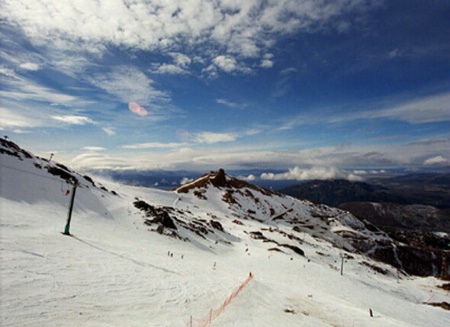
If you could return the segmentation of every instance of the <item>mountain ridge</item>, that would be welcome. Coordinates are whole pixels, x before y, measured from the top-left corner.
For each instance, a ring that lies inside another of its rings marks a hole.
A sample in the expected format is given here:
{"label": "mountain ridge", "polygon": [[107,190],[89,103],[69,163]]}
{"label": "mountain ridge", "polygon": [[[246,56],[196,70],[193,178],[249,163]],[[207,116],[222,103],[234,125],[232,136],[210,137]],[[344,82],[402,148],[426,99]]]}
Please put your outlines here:
{"label": "mountain ridge", "polygon": [[[271,326],[274,320],[281,325],[345,326],[355,323],[366,326],[406,326],[439,325],[446,319],[442,308],[425,306],[422,302],[445,306],[445,292],[436,278],[418,278],[377,259],[372,253],[394,259],[392,240],[382,232],[342,210],[301,200],[252,186],[220,171],[209,173],[185,187],[184,192],[168,191],[129,186],[80,174],[56,162],[25,154],[9,143],[1,142],[0,147],[0,223],[2,228],[1,247],[2,262],[0,283],[1,287],[0,324],[7,326],[41,325],[50,326],[100,326],[139,326],[151,324],[157,326],[202,325],[209,312],[225,303],[230,306],[215,321],[215,325]],[[70,237],[61,235],[66,220],[71,190],[74,183],[79,185],[76,192]],[[249,276],[253,279],[231,304],[228,298]],[[400,246],[397,252],[401,264],[407,262]],[[369,316],[368,308],[374,309],[377,320]],[[433,300],[429,299],[429,289],[433,289]],[[53,175],[51,167],[59,168]]]}
{"label": "mountain ridge", "polygon": [[416,173],[418,174],[410,174],[383,179],[376,179],[366,182],[362,182],[343,180],[338,179],[334,180],[313,180],[278,190],[282,193],[299,198],[307,199],[316,203],[323,203],[328,205],[338,207],[341,203],[356,202],[389,202],[401,204],[418,204],[429,205],[444,209],[450,208],[450,174]]}
{"label": "mountain ridge", "polygon": [[[262,224],[265,231],[239,230],[238,234],[243,232],[267,243],[273,243],[285,248],[293,247],[301,249],[301,235],[306,233],[329,242],[335,247],[355,253],[361,253],[373,259],[381,261],[412,274],[425,276],[435,274],[441,265],[442,255],[438,249],[432,253],[402,244],[398,244],[384,232],[380,230],[366,220],[361,220],[346,211],[324,205],[296,199],[252,184],[227,175],[222,168],[215,172],[210,172],[187,184],[169,192],[177,197],[171,204],[155,205],[143,199],[136,198],[133,205],[142,212],[143,223],[152,231],[186,241],[198,242],[197,238],[210,242],[229,244],[231,239],[237,241],[236,235],[222,227],[224,220],[231,220],[242,229],[246,221],[255,221]],[[87,175],[83,176],[60,164],[34,156],[10,141],[2,140],[2,154],[17,157],[20,161],[31,160],[35,169],[40,171],[45,170],[53,176],[69,184],[77,183],[88,189],[93,188],[103,192],[109,192],[114,196],[120,196],[115,190],[110,191],[104,186],[96,183]],[[291,242],[281,243],[264,234],[274,235],[280,227],[284,229],[281,234]],[[198,211],[207,204],[213,204],[216,212],[194,213],[192,207],[193,203]]]}

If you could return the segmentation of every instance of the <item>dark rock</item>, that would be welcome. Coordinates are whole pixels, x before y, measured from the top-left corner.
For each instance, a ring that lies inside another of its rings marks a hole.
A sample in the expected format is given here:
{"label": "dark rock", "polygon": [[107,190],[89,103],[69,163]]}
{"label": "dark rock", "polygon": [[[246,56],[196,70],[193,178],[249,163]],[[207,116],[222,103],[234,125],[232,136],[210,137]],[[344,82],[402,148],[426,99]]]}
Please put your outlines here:
{"label": "dark rock", "polygon": [[53,175],[56,176],[58,176],[70,183],[78,183],[78,179],[73,175],[67,171],[63,169],[53,166],[49,166],[51,167],[47,167],[48,172]]}
{"label": "dark rock", "polygon": [[218,187],[223,187],[227,186],[227,182],[225,172],[223,169],[219,169],[219,170],[215,175],[210,178],[211,183],[215,186]]}
{"label": "dark rock", "polygon": [[210,220],[210,225],[214,228],[218,230],[223,232],[224,231],[223,227],[220,222],[212,220]]}
{"label": "dark rock", "polygon": [[96,187],[95,186],[95,184],[91,177],[87,175],[84,175],[83,178],[92,184],[92,186]]}
{"label": "dark rock", "polygon": [[279,246],[285,247],[290,249],[296,253],[302,256],[304,256],[304,251],[298,247],[293,245],[287,244],[279,244]]}

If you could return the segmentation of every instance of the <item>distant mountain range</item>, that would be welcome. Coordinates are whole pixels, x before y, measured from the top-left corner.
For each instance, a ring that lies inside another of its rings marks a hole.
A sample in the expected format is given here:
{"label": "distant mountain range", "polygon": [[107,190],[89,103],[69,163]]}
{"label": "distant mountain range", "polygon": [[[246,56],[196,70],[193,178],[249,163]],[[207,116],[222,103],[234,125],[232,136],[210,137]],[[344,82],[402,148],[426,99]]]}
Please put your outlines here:
{"label": "distant mountain range", "polygon": [[371,180],[370,183],[362,182],[351,182],[347,180],[315,180],[287,187],[280,190],[280,192],[299,198],[306,199],[316,203],[321,203],[336,207],[344,203],[351,202],[388,202],[400,204],[417,204],[430,205],[441,209],[450,208],[450,174],[424,173],[418,173],[392,177],[393,178]]}
{"label": "distant mountain range", "polygon": [[[302,199],[306,199],[316,203],[322,203],[345,210],[360,218],[373,224],[387,233],[394,239],[415,248],[430,249],[440,249],[446,251],[450,251],[449,237],[450,233],[450,174],[424,173],[415,173],[390,178],[373,180],[369,183],[363,182],[352,182],[345,180],[316,180],[284,188],[280,192]],[[441,237],[442,233],[447,236],[443,241]]]}

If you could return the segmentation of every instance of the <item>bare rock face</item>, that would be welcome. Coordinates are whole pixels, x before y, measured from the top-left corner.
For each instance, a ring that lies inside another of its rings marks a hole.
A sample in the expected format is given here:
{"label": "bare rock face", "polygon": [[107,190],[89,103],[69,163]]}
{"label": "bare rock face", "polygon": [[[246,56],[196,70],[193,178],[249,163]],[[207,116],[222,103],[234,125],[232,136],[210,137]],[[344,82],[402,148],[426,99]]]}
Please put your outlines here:
{"label": "bare rock face", "polygon": [[450,250],[450,211],[425,205],[408,205],[389,203],[352,202],[340,205],[341,209],[347,210],[361,219],[369,222],[387,233],[397,244],[396,246],[380,247],[372,254],[374,258],[388,263],[415,275],[426,276],[438,274],[442,265],[442,259]]}
{"label": "bare rock face", "polygon": [[215,186],[218,187],[223,187],[227,186],[227,182],[225,172],[222,168],[216,173],[215,172],[215,177],[213,174],[210,178],[211,183]]}
{"label": "bare rock face", "polygon": [[446,209],[440,209],[429,205],[413,204],[408,205],[402,204],[382,202],[375,203],[373,202],[351,202],[342,204],[338,207],[349,212],[360,218],[368,220],[373,224],[387,231],[396,230],[423,231],[440,231],[450,233],[450,210]]}

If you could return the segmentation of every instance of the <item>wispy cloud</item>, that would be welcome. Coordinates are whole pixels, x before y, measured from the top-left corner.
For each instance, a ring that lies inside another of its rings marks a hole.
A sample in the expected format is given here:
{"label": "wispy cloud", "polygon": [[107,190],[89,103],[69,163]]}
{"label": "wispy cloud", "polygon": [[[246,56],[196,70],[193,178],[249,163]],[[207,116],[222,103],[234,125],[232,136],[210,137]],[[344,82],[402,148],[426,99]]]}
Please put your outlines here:
{"label": "wispy cloud", "polygon": [[90,118],[85,116],[67,115],[63,115],[59,116],[52,116],[53,119],[64,123],[75,125],[79,125],[94,124],[95,122],[91,119]]}
{"label": "wispy cloud", "polygon": [[231,133],[224,133],[206,132],[203,132],[196,134],[194,138],[195,142],[200,143],[212,144],[217,143],[227,142],[231,142],[236,140],[236,135]]}
{"label": "wispy cloud", "polygon": [[29,79],[24,78],[18,75],[13,71],[11,71],[8,77],[2,78],[2,88],[0,91],[0,96],[4,99],[12,101],[32,102],[45,103],[46,105],[55,103],[68,106],[75,105],[82,105],[86,102],[77,97],[62,92],[49,87],[42,86]]}
{"label": "wispy cloud", "polygon": [[431,147],[440,146],[448,144],[450,144],[450,138],[425,138],[427,139],[422,139],[412,142],[409,143],[408,146],[422,146]]}
{"label": "wispy cloud", "polygon": [[116,132],[114,128],[110,127],[103,127],[102,129],[107,135],[111,136],[116,135]]}
{"label": "wispy cloud", "polygon": [[[95,151],[88,151],[87,153],[83,153],[76,156],[70,160],[72,166],[77,169],[87,168],[96,169],[123,169],[129,167],[133,167],[136,163],[127,161],[127,157],[113,156],[106,153]],[[64,159],[64,155],[60,156]]]}
{"label": "wispy cloud", "polygon": [[86,146],[82,148],[85,150],[94,152],[101,151],[107,150],[103,147],[95,146]]}
{"label": "wispy cloud", "polygon": [[323,108],[317,113],[312,112],[304,113],[291,117],[280,124],[277,129],[281,131],[291,129],[297,126],[305,125],[347,123],[362,120],[377,120],[386,119],[406,122],[412,124],[422,124],[438,122],[446,122],[450,121],[450,92],[417,98],[411,96],[411,100],[404,100],[400,101],[396,99],[384,100],[385,99],[373,100],[367,103],[361,102],[356,110],[346,113],[331,106]]}
{"label": "wispy cloud", "polygon": [[234,102],[226,99],[222,99],[222,98],[220,99],[216,99],[216,102],[225,106],[232,108],[237,108],[241,109],[246,107],[249,105],[245,103],[240,103]]}
{"label": "wispy cloud", "polygon": [[147,77],[144,73],[133,67],[129,66],[121,66],[119,67],[114,67],[113,70],[107,73],[97,74],[90,79],[91,83],[125,103],[128,103],[133,101],[147,105],[169,101],[167,93],[156,89],[153,87],[154,81]]}
{"label": "wispy cloud", "polygon": [[284,69],[280,72],[280,75],[286,75],[294,73],[298,72],[297,71],[297,69],[293,67],[289,67]]}
{"label": "wispy cloud", "polygon": [[305,180],[312,180],[317,179],[321,180],[336,179],[345,179],[353,181],[359,181],[363,179],[359,176],[334,167],[320,167],[306,168],[294,167],[283,173],[273,174],[275,173],[265,173],[261,174],[260,178],[264,180],[298,180],[296,181]]}
{"label": "wispy cloud", "polygon": [[26,62],[19,65],[19,67],[23,69],[32,71],[36,71],[40,69],[40,65],[36,63],[28,62]]}
{"label": "wispy cloud", "polygon": [[160,74],[178,75],[181,74],[186,74],[189,72],[184,69],[176,65],[172,64],[161,64],[154,69],[153,72]]}
{"label": "wispy cloud", "polygon": [[285,96],[286,95],[291,91],[292,85],[292,80],[294,76],[294,74],[298,71],[294,68],[287,68],[280,72],[280,76],[276,82],[275,82],[273,91],[272,92],[272,96],[276,98]]}
{"label": "wispy cloud", "polygon": [[0,128],[6,129],[25,128],[32,128],[39,127],[45,124],[43,122],[39,117],[35,117],[32,115],[27,115],[26,112],[14,112],[4,107],[0,107]]}
{"label": "wispy cloud", "polygon": [[373,102],[369,104],[369,108],[361,108],[367,110],[360,110],[346,114],[342,114],[338,116],[334,115],[329,115],[327,119],[330,122],[342,122],[354,120],[381,119],[388,119],[402,121],[412,124],[421,124],[437,122],[443,122],[450,121],[450,92],[446,92],[433,95],[416,98],[418,97],[411,96],[409,100],[404,100],[400,101],[395,99],[387,100],[393,104],[385,104],[381,99],[379,104]]}
{"label": "wispy cloud", "polygon": [[124,145],[123,148],[128,149],[151,149],[160,148],[164,149],[177,148],[183,146],[183,144],[181,143],[165,143],[155,142],[151,142],[149,143],[144,143],[136,144]]}
{"label": "wispy cloud", "polygon": [[[17,102],[6,100],[3,102],[6,107],[0,107],[0,128],[10,130],[16,133],[28,133],[43,128],[62,128],[68,125],[76,125],[80,126],[88,124],[98,124],[93,119],[85,115],[74,114],[70,115],[64,114],[68,110],[63,110],[57,106],[52,107],[47,104],[34,104],[34,106],[30,106],[27,101],[23,102]],[[12,107],[16,110],[8,109]]]}
{"label": "wispy cloud", "polygon": [[450,92],[444,93],[416,99],[372,113],[368,113],[367,116],[373,118],[386,118],[402,120],[412,124],[418,124],[436,122],[441,122],[450,121]]}

